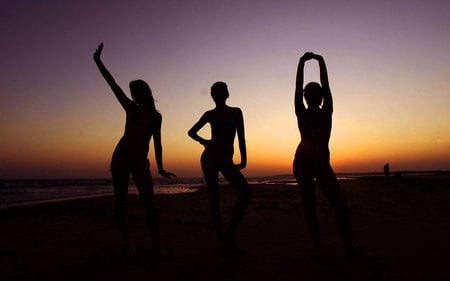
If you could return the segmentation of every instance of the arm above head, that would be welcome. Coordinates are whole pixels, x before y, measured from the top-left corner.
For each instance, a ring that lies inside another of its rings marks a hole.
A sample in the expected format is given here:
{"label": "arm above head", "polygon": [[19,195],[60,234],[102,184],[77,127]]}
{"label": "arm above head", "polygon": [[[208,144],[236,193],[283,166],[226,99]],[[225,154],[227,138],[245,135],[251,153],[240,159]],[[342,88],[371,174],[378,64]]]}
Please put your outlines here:
{"label": "arm above head", "polygon": [[323,109],[332,113],[333,109],[333,106],[331,92],[329,84],[327,69],[324,59],[321,55],[313,54],[313,58],[317,60],[319,64],[321,85],[324,92],[324,96]]}
{"label": "arm above head", "polygon": [[98,47],[94,53],[93,57],[96,64],[100,72],[112,90],[118,100],[122,106],[126,109],[132,102],[125,94],[118,84],[115,81],[113,77],[109,71],[107,69],[103,63],[101,59],[101,56],[104,44],[102,42]]}
{"label": "arm above head", "polygon": [[326,65],[324,59],[321,55],[315,54],[313,54],[313,58],[317,60],[319,64],[320,74],[320,78],[321,86],[326,88],[330,88],[329,87],[328,75]]}
{"label": "arm above head", "polygon": [[193,126],[188,132],[188,135],[193,139],[206,147],[209,143],[210,141],[205,139],[198,135],[198,131],[208,122],[208,112],[207,112],[202,115],[202,116]]}
{"label": "arm above head", "polygon": [[155,156],[157,164],[158,169],[158,173],[162,176],[167,178],[176,177],[176,175],[172,173],[168,172],[163,169],[162,153],[161,134],[161,130],[162,118],[160,114],[157,115],[158,120],[155,123],[155,127],[153,135],[154,139],[153,138],[155,152]]}
{"label": "arm above head", "polygon": [[242,111],[238,108],[236,112],[237,128],[237,132],[239,148],[240,152],[241,160],[240,164],[236,165],[239,170],[240,168],[240,170],[245,168],[247,164],[247,153],[246,148],[245,131],[243,117]]}
{"label": "arm above head", "polygon": [[305,106],[303,102],[303,94],[304,72],[304,66],[306,61],[312,59],[312,57],[313,53],[307,52],[300,58],[298,65],[296,78],[295,97],[295,111],[297,116],[299,116],[302,112],[306,110]]}

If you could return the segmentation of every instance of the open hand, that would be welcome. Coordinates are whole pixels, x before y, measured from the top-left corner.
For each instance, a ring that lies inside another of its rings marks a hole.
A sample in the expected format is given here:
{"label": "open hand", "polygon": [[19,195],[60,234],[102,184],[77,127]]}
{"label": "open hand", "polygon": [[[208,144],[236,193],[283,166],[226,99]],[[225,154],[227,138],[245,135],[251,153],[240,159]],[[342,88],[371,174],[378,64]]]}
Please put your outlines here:
{"label": "open hand", "polygon": [[166,170],[160,170],[158,173],[162,176],[166,178],[169,178],[176,177],[176,175],[170,172],[164,171]]}
{"label": "open hand", "polygon": [[94,54],[94,60],[100,60],[100,57],[104,46],[103,42],[102,43],[101,42],[95,51]]}

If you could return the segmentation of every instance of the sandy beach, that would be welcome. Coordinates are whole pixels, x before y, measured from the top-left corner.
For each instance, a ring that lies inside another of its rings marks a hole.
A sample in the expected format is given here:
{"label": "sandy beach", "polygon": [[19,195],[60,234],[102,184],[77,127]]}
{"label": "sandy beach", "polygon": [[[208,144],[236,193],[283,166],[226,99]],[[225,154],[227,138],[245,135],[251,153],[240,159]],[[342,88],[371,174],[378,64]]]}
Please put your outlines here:
{"label": "sandy beach", "polygon": [[[299,192],[295,186],[280,184],[252,184],[254,197],[239,229],[238,238],[239,253],[225,254],[217,252],[215,237],[210,221],[206,189],[201,188],[198,192],[172,195],[160,194],[155,199],[160,215],[162,239],[164,244],[174,255],[172,260],[165,261],[157,260],[144,251],[149,248],[148,231],[145,224],[145,219],[139,199],[134,195],[130,196],[129,205],[130,230],[139,252],[136,256],[125,255],[119,246],[120,238],[114,221],[111,196],[72,200],[11,208],[0,210],[0,274],[2,280],[204,280],[450,280],[450,174],[437,175],[406,175],[400,178],[369,177],[339,182],[347,197],[355,237],[370,259],[362,261],[350,261],[346,259],[334,223],[333,211],[318,189],[317,205],[324,247],[321,259],[313,259],[309,254],[310,240],[302,215],[302,204]],[[221,200],[224,220],[228,218],[237,193],[227,186],[223,186]]]}

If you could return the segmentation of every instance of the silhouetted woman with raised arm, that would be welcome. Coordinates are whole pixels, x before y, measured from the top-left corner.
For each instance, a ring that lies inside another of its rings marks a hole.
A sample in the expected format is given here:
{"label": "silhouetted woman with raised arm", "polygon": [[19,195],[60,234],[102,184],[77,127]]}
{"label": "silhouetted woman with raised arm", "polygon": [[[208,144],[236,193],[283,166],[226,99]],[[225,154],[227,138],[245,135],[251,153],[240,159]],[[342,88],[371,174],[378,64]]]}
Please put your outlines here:
{"label": "silhouetted woman with raised arm", "polygon": [[154,249],[158,255],[166,255],[166,252],[162,249],[160,241],[160,232],[158,214],[153,202],[153,185],[149,162],[147,156],[149,149],[149,142],[153,135],[154,142],[155,155],[159,173],[164,177],[169,178],[176,175],[164,170],[162,162],[161,127],[162,117],[160,113],[156,110],[151,90],[147,83],[142,80],[131,81],[129,85],[132,99],[128,98],[103,64],[101,57],[103,46],[102,42],[96,50],[94,54],[94,59],[102,75],[112,90],[119,102],[125,110],[126,114],[125,132],[116,147],[113,154],[111,164],[111,171],[114,189],[116,218],[118,223],[120,232],[124,241],[126,249],[131,253],[135,253],[135,249],[129,234],[126,211],[126,201],[128,193],[128,186],[130,175],[131,174],[144,206],[146,214]]}
{"label": "silhouetted woman with raised arm", "polygon": [[[251,199],[251,191],[247,181],[240,171],[242,169],[246,167],[247,159],[243,117],[242,112],[239,108],[233,107],[226,105],[226,100],[229,96],[227,85],[223,82],[215,82],[211,88],[211,95],[217,107],[204,113],[198,122],[189,130],[188,135],[206,148],[201,157],[201,163],[202,169],[209,193],[210,204],[210,208],[214,226],[220,246],[226,249],[233,249],[235,246],[235,235],[241,219]],[[236,188],[239,192],[239,197],[233,208],[230,221],[224,232],[223,232],[220,211],[220,204],[218,176],[219,171],[226,178],[232,187]],[[237,132],[241,161],[238,165],[233,163],[234,141]],[[211,125],[211,139],[207,140],[198,135],[198,131],[208,123]]]}
{"label": "silhouetted woman with raised arm", "polygon": [[[298,126],[301,136],[301,141],[296,151],[293,167],[293,171],[302,193],[305,219],[314,243],[313,255],[319,255],[321,244],[318,219],[316,211],[314,182],[317,181],[321,189],[334,208],[336,224],[344,243],[349,257],[356,255],[348,213],[347,205],[329,161],[330,157],[328,145],[331,133],[333,105],[326,67],[323,56],[308,52],[301,57],[298,65],[295,94],[295,110],[297,117]],[[321,85],[315,82],[310,82],[303,89],[304,69],[305,62],[313,59],[319,62]],[[303,98],[305,98],[308,108],[304,106]]]}

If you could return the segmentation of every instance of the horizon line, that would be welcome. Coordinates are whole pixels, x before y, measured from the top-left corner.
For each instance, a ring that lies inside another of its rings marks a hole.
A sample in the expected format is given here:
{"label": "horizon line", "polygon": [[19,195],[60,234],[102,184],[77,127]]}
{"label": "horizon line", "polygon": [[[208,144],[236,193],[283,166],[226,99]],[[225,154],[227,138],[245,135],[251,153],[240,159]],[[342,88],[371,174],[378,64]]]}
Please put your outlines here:
{"label": "horizon line", "polygon": [[[107,180],[112,179],[109,177],[68,177],[64,178],[60,177],[56,177],[54,178],[0,178],[0,180]],[[444,173],[442,174],[450,173],[450,170],[442,169],[437,169],[433,170],[403,170],[391,171],[390,174],[400,173],[401,174],[421,174],[432,173],[439,174]],[[368,172],[336,172],[335,175],[373,175],[384,174],[383,171],[372,171]],[[273,177],[290,176],[294,176],[293,173],[288,173],[284,174],[265,175],[255,176],[247,176],[248,179],[258,178]],[[187,176],[185,177],[178,177],[172,179],[202,179],[204,176]]]}

